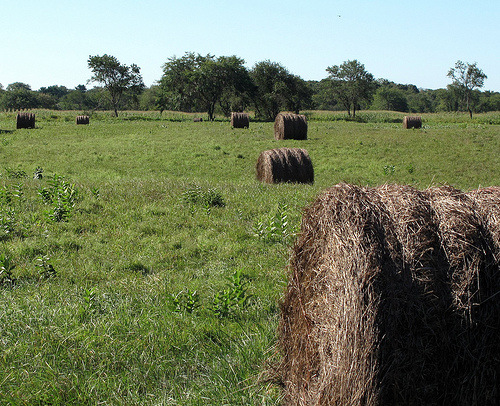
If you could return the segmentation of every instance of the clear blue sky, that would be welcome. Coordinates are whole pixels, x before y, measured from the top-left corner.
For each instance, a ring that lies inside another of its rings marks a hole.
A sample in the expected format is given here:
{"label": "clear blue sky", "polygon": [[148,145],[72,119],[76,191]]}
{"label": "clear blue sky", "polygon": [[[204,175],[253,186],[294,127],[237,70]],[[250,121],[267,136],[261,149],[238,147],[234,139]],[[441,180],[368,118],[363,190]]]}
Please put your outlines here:
{"label": "clear blue sky", "polygon": [[244,59],[249,69],[258,61],[269,60],[281,63],[291,72],[307,80],[321,80],[327,76],[325,68],[356,58],[377,78],[385,78],[402,84],[411,83],[419,87],[433,89],[445,87],[450,81],[446,74],[456,61],[476,62],[488,77],[483,90],[500,91],[500,0],[423,0],[417,1],[322,0],[296,1],[253,0],[244,2],[232,0],[89,0],[85,1],[31,0],[12,1],[0,0],[0,83],[5,87],[12,82],[25,82],[35,90],[43,86],[61,85],[72,88],[87,81],[91,75],[87,65],[89,55],[111,54],[127,65],[134,63],[140,67],[146,85],[150,86],[161,77],[163,64],[172,56],[182,56],[186,51],[219,56],[236,55]]}

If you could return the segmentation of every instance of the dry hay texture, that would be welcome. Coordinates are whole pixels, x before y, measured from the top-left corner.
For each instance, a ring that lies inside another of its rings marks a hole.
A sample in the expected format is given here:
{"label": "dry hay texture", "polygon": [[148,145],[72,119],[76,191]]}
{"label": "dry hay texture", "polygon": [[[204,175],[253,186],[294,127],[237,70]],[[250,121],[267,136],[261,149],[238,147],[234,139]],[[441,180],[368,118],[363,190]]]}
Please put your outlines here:
{"label": "dry hay texture", "polygon": [[422,127],[422,118],[419,116],[404,116],[403,123],[403,128],[407,129],[416,128],[418,129]]}
{"label": "dry hay texture", "polygon": [[306,183],[314,183],[314,172],[312,162],[308,153],[305,149],[295,148],[280,148],[261,152],[258,158],[256,166],[256,176],[259,181],[267,183],[279,183],[283,182]]}
{"label": "dry hay texture", "polygon": [[249,116],[247,113],[233,112],[231,114],[231,126],[234,128],[249,128]]}
{"label": "dry hay texture", "polygon": [[16,124],[16,128],[18,129],[27,128],[27,129],[31,128],[35,128],[35,114],[33,113],[28,113],[22,112],[24,113],[18,113],[17,115]]}
{"label": "dry hay texture", "polygon": [[83,115],[76,117],[76,124],[79,125],[88,125],[90,120],[89,116]]}
{"label": "dry hay texture", "polygon": [[280,335],[281,362],[277,370],[278,378],[284,387],[284,405],[500,405],[500,188],[492,187],[465,193],[450,187],[438,187],[420,191],[408,186],[389,185],[371,188],[340,184],[325,191],[304,212],[301,233],[294,247],[290,263],[290,277],[283,305],[279,331]]}
{"label": "dry hay texture", "polygon": [[307,131],[308,127],[307,123],[307,119],[305,115],[294,114],[290,113],[280,113],[275,117],[274,130],[274,135],[275,139],[280,140],[288,139],[301,140],[307,140]]}

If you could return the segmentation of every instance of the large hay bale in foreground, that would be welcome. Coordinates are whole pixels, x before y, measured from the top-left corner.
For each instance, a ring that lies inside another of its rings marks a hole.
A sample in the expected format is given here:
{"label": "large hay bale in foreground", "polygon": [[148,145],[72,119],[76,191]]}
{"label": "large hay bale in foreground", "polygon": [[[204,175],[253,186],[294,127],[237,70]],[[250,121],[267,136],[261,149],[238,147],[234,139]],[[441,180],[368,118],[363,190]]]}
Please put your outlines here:
{"label": "large hay bale in foreground", "polygon": [[314,172],[311,160],[308,153],[305,149],[295,148],[280,148],[261,152],[258,158],[256,166],[256,176],[259,181],[267,183],[296,182],[295,183],[314,183]]}
{"label": "large hay bale in foreground", "polygon": [[234,128],[249,128],[249,116],[247,113],[233,112],[231,114],[231,126]]}
{"label": "large hay bale in foreground", "polygon": [[499,263],[493,254],[498,248],[487,235],[492,234],[484,200],[492,194],[476,192],[467,194],[446,186],[420,191],[408,186],[384,186],[369,189],[341,183],[323,193],[305,210],[301,233],[294,247],[290,263],[291,272],[280,323],[280,346],[283,358],[277,372],[284,387],[284,404],[292,405],[500,405],[500,339],[500,286]]}
{"label": "large hay bale in foreground", "polygon": [[288,139],[303,140],[307,140],[307,119],[305,115],[294,114],[290,113],[280,113],[275,117],[274,130],[274,135],[275,139],[280,140]]}
{"label": "large hay bale in foreground", "polygon": [[476,209],[484,219],[485,223],[485,231],[486,237],[490,239],[491,243],[495,249],[495,260],[500,263],[500,187],[488,187],[475,190],[468,193],[469,197],[474,201]]}
{"label": "large hay bale in foreground", "polygon": [[17,114],[16,123],[16,128],[18,129],[27,128],[25,129],[35,128],[35,114],[33,113],[29,113],[23,112]]}
{"label": "large hay bale in foreground", "polygon": [[403,128],[407,129],[416,128],[418,129],[422,127],[422,118],[419,116],[404,116],[403,123]]}
{"label": "large hay bale in foreground", "polygon": [[89,116],[86,115],[76,116],[76,124],[79,125],[88,125],[89,123]]}

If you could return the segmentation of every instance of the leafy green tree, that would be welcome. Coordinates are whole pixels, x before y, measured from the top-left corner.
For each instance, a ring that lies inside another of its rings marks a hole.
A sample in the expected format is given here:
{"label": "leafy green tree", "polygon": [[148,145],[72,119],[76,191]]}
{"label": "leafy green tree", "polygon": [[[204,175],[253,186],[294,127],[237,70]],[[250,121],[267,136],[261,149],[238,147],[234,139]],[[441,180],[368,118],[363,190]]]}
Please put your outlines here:
{"label": "leafy green tree", "polygon": [[352,107],[353,117],[355,117],[356,110],[362,101],[369,102],[375,89],[375,83],[373,75],[366,71],[364,65],[356,60],[347,61],[340,65],[331,66],[326,69],[329,74],[329,78],[331,81],[331,85],[334,96],[343,104],[347,111],[349,116],[351,115],[351,109]]}
{"label": "leafy green tree", "polygon": [[4,109],[10,109],[15,110],[36,108],[38,105],[37,93],[31,90],[31,87],[27,84],[20,82],[15,82],[7,86],[6,90],[3,94],[2,101],[2,105]]}
{"label": "leafy green tree", "polygon": [[159,87],[157,84],[152,86],[144,89],[139,98],[139,108],[143,111],[158,110],[156,103],[156,100],[158,96]]}
{"label": "leafy green tree", "polygon": [[500,93],[496,92],[485,91],[480,94],[479,101],[479,105],[477,108],[479,112],[500,111]]}
{"label": "leafy green tree", "polygon": [[210,120],[214,120],[215,109],[217,104],[230,97],[247,91],[251,83],[247,70],[244,66],[244,60],[234,56],[222,56],[217,58],[209,54],[205,56],[193,53],[187,53],[180,58],[174,57],[170,58],[163,66],[163,75],[160,83],[161,91],[158,96],[158,102],[169,105],[178,110],[191,110],[195,107],[207,112]]}
{"label": "leafy green tree", "polygon": [[301,110],[313,107],[312,98],[313,90],[309,83],[304,80],[298,76],[295,75],[291,75],[289,83],[289,89],[287,101],[287,106],[288,110],[294,111],[297,115]]}
{"label": "leafy green tree", "polygon": [[448,85],[446,89],[440,88],[442,89],[437,89],[432,91],[434,95],[435,99],[435,111],[442,112],[442,111],[447,112],[458,111],[458,100],[455,95],[452,85]]}
{"label": "leafy green tree", "polygon": [[197,59],[195,53],[187,53],[180,58],[172,57],[163,65],[163,74],[160,83],[161,90],[158,95],[157,103],[162,105],[161,111],[168,109],[183,111],[191,111],[192,105],[195,103],[194,98],[194,85],[191,79],[197,67]]}
{"label": "leafy green tree", "polygon": [[256,63],[251,71],[250,75],[256,88],[254,95],[254,104],[257,116],[273,121],[278,113],[283,110],[292,110],[297,112],[305,105],[310,105],[312,98],[312,89],[304,80],[297,76],[290,73],[285,67],[278,63],[267,60]]}
{"label": "leafy green tree", "polygon": [[284,107],[286,98],[287,86],[287,82],[290,75],[287,69],[279,63],[268,60],[256,63],[250,73],[253,81],[256,86],[256,91],[254,99],[254,103],[257,116],[266,118],[268,120],[273,121],[277,115]]}
{"label": "leafy green tree", "polygon": [[390,86],[385,85],[378,88],[375,92],[371,108],[377,110],[387,110],[404,112],[408,112],[408,104],[406,95],[404,91],[399,88],[395,86]]}
{"label": "leafy green tree", "polygon": [[483,87],[484,81],[487,77],[482,70],[477,67],[477,63],[472,64],[458,60],[455,64],[455,67],[449,70],[447,76],[452,79],[452,85],[456,87],[460,93],[461,99],[465,104],[468,112],[472,120],[472,106],[474,102],[473,95],[474,90]]}
{"label": "leafy green tree", "polygon": [[35,94],[36,98],[36,105],[38,108],[49,109],[58,109],[58,105],[59,99],[56,97],[52,95],[45,93],[36,92]]}
{"label": "leafy green tree", "polygon": [[218,103],[222,111],[225,116],[230,116],[230,113],[234,111],[242,112],[251,104],[252,96],[255,92],[255,86],[250,76],[248,69],[243,65],[244,61],[234,56],[229,57],[222,57],[218,60],[226,73],[226,79],[223,91]]}
{"label": "leafy green tree", "polygon": [[51,85],[53,86],[46,87],[42,87],[37,91],[40,93],[47,94],[52,96],[58,100],[60,99],[70,92],[65,86]]}
{"label": "leafy green tree", "polygon": [[250,82],[247,69],[244,66],[244,60],[234,56],[222,56],[216,59],[210,58],[206,58],[200,66],[195,75],[195,79],[197,94],[199,100],[204,108],[208,113],[210,120],[213,120],[216,104],[220,103],[224,94],[240,94],[245,91]]}
{"label": "leafy green tree", "polygon": [[342,108],[338,103],[337,99],[331,97],[331,83],[330,79],[325,78],[318,82],[310,81],[310,87],[313,91],[312,98],[312,109],[321,110],[341,110]]}
{"label": "leafy green tree", "polygon": [[408,95],[408,108],[409,112],[416,113],[423,113],[428,112],[430,113],[435,111],[435,106],[434,108],[435,103],[434,98],[429,91],[423,91]]}
{"label": "leafy green tree", "polygon": [[116,117],[118,117],[118,109],[125,93],[138,94],[143,90],[144,84],[140,73],[140,69],[137,65],[133,64],[129,66],[120,63],[116,57],[105,54],[101,56],[89,56],[88,63],[88,67],[92,70],[93,75],[89,82],[96,82],[101,84],[106,91],[110,101]]}
{"label": "leafy green tree", "polygon": [[92,92],[87,91],[86,87],[83,85],[77,85],[74,90],[70,90],[69,93],[62,97],[59,103],[60,108],[67,110],[75,110],[96,109],[98,106],[98,102],[97,98],[92,96]]}

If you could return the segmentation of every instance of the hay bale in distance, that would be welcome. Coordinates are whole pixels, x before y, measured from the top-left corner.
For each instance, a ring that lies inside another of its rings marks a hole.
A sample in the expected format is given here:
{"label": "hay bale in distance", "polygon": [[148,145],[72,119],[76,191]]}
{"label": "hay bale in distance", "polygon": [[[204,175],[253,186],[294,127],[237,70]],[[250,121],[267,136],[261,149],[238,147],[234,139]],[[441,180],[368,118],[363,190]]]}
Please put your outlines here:
{"label": "hay bale in distance", "polygon": [[422,118],[419,116],[404,116],[403,123],[403,128],[407,129],[416,128],[418,129],[422,127]]}
{"label": "hay bale in distance", "polygon": [[86,115],[76,116],[76,124],[79,125],[88,125],[89,123],[89,116]]}
{"label": "hay bale in distance", "polygon": [[233,112],[231,114],[231,126],[234,128],[249,128],[249,116],[247,113]]}
{"label": "hay bale in distance", "polygon": [[500,288],[499,263],[495,256],[495,243],[485,235],[493,235],[486,202],[499,190],[467,193],[448,187],[435,188],[419,191],[411,187],[394,185],[369,188],[340,184],[325,191],[304,212],[301,233],[294,247],[290,263],[290,277],[282,310],[279,332],[282,358],[277,374],[284,387],[284,404],[289,405],[472,405],[500,404],[500,377],[498,370],[500,351]]}
{"label": "hay bale in distance", "polygon": [[305,149],[293,148],[280,148],[261,152],[258,158],[256,166],[256,176],[259,181],[267,183],[279,183],[283,182],[304,183],[314,183],[314,172],[312,163],[308,153]]}
{"label": "hay bale in distance", "polygon": [[23,112],[17,114],[16,123],[16,128],[18,129],[27,128],[25,129],[35,128],[35,114],[33,113],[29,113]]}
{"label": "hay bale in distance", "polygon": [[193,122],[203,122],[203,118],[199,117],[195,117],[194,119],[193,117]]}
{"label": "hay bale in distance", "polygon": [[275,117],[274,130],[274,135],[275,139],[280,140],[288,139],[303,140],[307,140],[307,119],[305,115],[294,114],[290,113],[280,113]]}

